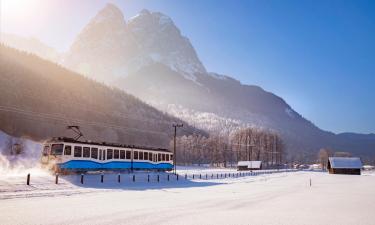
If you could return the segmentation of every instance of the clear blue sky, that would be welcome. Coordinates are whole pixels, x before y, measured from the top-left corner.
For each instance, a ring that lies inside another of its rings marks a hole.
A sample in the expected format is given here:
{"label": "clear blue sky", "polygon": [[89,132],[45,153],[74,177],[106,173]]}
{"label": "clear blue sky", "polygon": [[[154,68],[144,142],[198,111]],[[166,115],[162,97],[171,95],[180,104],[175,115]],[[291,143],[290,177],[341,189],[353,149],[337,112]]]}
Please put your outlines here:
{"label": "clear blue sky", "polygon": [[[375,1],[315,0],[306,1],[298,0],[260,0],[256,1],[246,0],[241,1],[223,0],[184,0],[179,1],[169,0],[124,0],[122,1],[111,1],[120,7],[127,19],[137,14],[141,9],[146,8],[152,11],[159,11],[170,16],[184,35],[190,39],[200,58],[208,70],[232,76],[245,84],[255,84],[282,97],[297,111],[323,129],[335,132],[343,132],[348,131],[375,134]],[[3,4],[2,11],[2,31],[6,32],[36,37],[49,45],[62,51],[66,50],[80,30],[108,1],[92,0],[76,1],[72,0],[50,1],[43,0],[21,1],[28,5],[20,8],[12,6],[10,10],[5,11],[6,4],[15,0],[1,0]]]}

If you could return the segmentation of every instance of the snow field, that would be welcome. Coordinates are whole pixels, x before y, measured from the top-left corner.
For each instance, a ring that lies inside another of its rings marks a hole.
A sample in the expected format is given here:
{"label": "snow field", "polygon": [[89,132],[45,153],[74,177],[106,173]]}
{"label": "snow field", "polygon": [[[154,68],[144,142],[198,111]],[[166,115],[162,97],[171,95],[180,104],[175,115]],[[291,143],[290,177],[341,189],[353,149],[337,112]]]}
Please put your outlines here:
{"label": "snow field", "polygon": [[[87,175],[87,183],[81,186],[79,182],[79,176],[66,176],[58,186],[54,184],[54,177],[43,174],[35,175],[34,180],[36,187],[26,187],[23,183],[24,175],[21,181],[16,175],[7,183],[18,187],[23,186],[30,195],[19,195],[23,190],[14,191],[10,188],[4,191],[4,176],[0,177],[1,195],[5,193],[12,193],[16,196],[0,199],[0,224],[156,224],[271,224],[310,225],[336,224],[343,225],[374,224],[375,218],[373,211],[375,207],[375,184],[374,173],[367,173],[361,176],[339,175],[332,175],[321,172],[304,171],[306,172],[288,172],[234,178],[207,180],[191,180],[152,182],[143,181],[131,183],[129,179],[120,184],[116,183],[116,174],[105,174],[105,179],[108,178],[108,183],[101,184],[97,182],[98,174]],[[312,186],[308,185],[311,178]],[[141,176],[146,174],[136,173]],[[186,172],[180,169],[180,173]],[[200,169],[189,169],[201,171]]]}

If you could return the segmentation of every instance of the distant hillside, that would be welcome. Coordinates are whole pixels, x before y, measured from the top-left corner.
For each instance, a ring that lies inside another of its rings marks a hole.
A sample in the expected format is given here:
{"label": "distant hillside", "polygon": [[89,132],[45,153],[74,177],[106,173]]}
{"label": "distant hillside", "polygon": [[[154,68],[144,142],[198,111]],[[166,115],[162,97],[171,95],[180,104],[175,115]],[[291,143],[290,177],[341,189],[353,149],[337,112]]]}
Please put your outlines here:
{"label": "distant hillside", "polygon": [[[131,144],[167,147],[172,137],[172,123],[182,121],[167,115],[146,104],[134,97],[116,88],[110,88],[100,83],[93,81],[34,55],[24,53],[0,44],[0,129],[13,136],[29,136],[38,140],[54,136],[73,135],[65,129],[67,125],[75,124],[81,126],[86,139],[99,141],[118,142]],[[199,132],[186,124],[183,133]]]}
{"label": "distant hillside", "polygon": [[0,36],[0,42],[5,44],[8,46],[25,51],[31,53],[32,53],[44,59],[50,60],[50,61],[54,62],[58,62],[60,61],[62,57],[62,53],[57,52],[54,48],[50,47],[43,43],[39,40],[35,38],[20,37],[20,36],[5,33],[1,33]]}

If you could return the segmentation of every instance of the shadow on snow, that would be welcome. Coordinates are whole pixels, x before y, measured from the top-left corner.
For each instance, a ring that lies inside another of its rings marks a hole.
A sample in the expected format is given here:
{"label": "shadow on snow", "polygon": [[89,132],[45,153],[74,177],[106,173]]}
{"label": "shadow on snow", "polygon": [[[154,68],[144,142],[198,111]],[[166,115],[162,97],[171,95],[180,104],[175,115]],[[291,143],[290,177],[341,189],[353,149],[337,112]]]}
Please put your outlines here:
{"label": "shadow on snow", "polygon": [[[83,178],[83,185],[81,182],[81,175],[70,175],[60,176],[60,181],[67,182],[83,188],[108,189],[131,190],[147,190],[154,189],[177,188],[182,188],[203,187],[219,185],[224,183],[214,182],[210,182],[209,180],[199,179],[194,180],[188,179],[184,179],[186,177],[179,175],[178,181],[176,175],[169,173],[139,173],[135,173],[120,173],[120,183],[118,180],[118,173],[105,173],[103,179],[103,184],[101,181],[101,174],[85,174]],[[133,182],[133,176],[135,176],[135,180]],[[157,180],[159,175],[159,181]],[[169,176],[169,182],[168,179],[168,174]]]}

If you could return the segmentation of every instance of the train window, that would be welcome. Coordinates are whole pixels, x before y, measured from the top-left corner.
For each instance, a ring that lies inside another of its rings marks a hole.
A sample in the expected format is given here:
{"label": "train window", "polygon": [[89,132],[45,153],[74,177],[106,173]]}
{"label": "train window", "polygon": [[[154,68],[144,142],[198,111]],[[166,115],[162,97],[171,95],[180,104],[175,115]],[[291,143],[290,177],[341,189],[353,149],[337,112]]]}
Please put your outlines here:
{"label": "train window", "polygon": [[102,155],[102,160],[106,160],[106,150],[102,150],[103,154]]}
{"label": "train window", "polygon": [[113,150],[111,149],[107,149],[107,158],[108,160],[113,158]]}
{"label": "train window", "polygon": [[102,160],[102,150],[99,150],[99,160]]}
{"label": "train window", "polygon": [[80,146],[75,146],[74,149],[74,157],[82,157],[82,147]]}
{"label": "train window", "polygon": [[162,154],[162,161],[165,161],[166,159],[166,155],[164,154]]}
{"label": "train window", "polygon": [[83,147],[83,157],[88,158],[90,157],[90,148],[88,147]]}
{"label": "train window", "polygon": [[148,158],[149,154],[148,152],[144,152],[144,160],[148,160],[149,156]]}
{"label": "train window", "polygon": [[91,158],[96,159],[98,159],[98,148],[91,148]]}
{"label": "train window", "polygon": [[139,152],[139,159],[142,160],[143,160],[144,156],[144,152]]}
{"label": "train window", "polygon": [[120,150],[120,159],[125,159],[125,150]]}
{"label": "train window", "polygon": [[134,160],[138,160],[138,151],[134,151]]}
{"label": "train window", "polygon": [[71,155],[71,146],[67,145],[66,145],[64,149],[64,155]]}
{"label": "train window", "polygon": [[166,161],[169,161],[169,154],[167,154],[166,157]]}
{"label": "train window", "polygon": [[51,154],[54,155],[62,155],[63,153],[63,144],[52,144],[51,150]]}
{"label": "train window", "polygon": [[114,151],[114,159],[119,159],[119,151],[120,150],[116,149]]}
{"label": "train window", "polygon": [[171,153],[170,157],[170,161],[174,160],[173,159],[173,155]]}
{"label": "train window", "polygon": [[126,151],[126,159],[131,159],[131,151]]}
{"label": "train window", "polygon": [[158,153],[158,161],[161,161],[161,155],[162,154]]}

